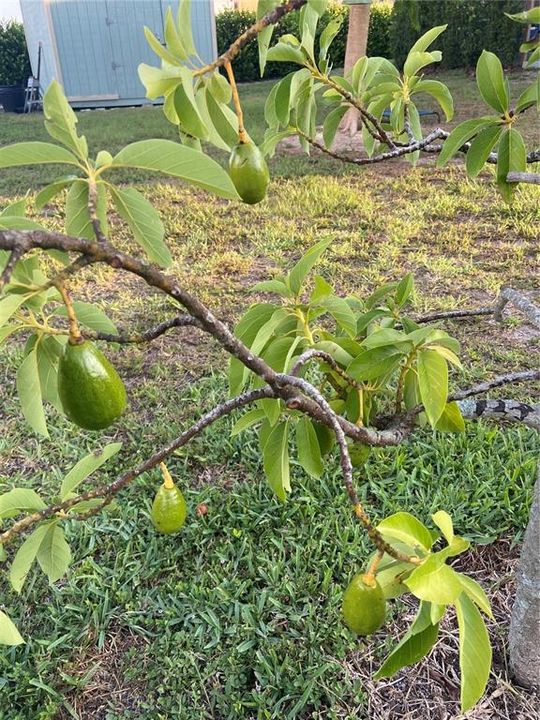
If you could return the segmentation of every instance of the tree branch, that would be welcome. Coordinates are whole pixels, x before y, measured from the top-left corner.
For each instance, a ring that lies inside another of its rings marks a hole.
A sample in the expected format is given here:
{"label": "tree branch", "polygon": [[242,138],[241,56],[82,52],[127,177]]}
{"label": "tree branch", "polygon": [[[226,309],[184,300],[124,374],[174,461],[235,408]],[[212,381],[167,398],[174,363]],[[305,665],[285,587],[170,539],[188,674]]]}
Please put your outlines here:
{"label": "tree branch", "polygon": [[500,322],[502,321],[502,312],[507,304],[511,303],[524,313],[531,324],[540,329],[540,308],[532,302],[521,292],[508,287],[501,288],[499,297],[495,305],[494,312],[495,319]]}
{"label": "tree branch", "polygon": [[127,344],[135,344],[149,342],[153,340],[167,332],[171,329],[191,326],[196,328],[203,329],[199,321],[190,315],[179,315],[175,317],[158,324],[142,332],[133,334],[112,334],[84,329],[82,333],[85,337],[112,343]]}

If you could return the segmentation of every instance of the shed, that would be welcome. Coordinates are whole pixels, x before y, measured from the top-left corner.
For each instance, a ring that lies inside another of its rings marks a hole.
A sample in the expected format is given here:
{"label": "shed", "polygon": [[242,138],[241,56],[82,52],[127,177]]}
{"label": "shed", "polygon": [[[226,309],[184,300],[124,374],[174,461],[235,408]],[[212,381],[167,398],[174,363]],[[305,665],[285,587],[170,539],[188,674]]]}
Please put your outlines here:
{"label": "shed", "polygon": [[[177,6],[176,1],[152,0],[20,0],[25,32],[33,73],[37,74],[38,50],[41,43],[42,51],[40,74],[41,87],[46,88],[54,78],[61,83],[69,100],[73,107],[116,107],[147,103],[144,87],[138,78],[137,67],[141,62],[157,65],[158,59],[148,45],[143,32],[143,26],[147,25],[160,40],[164,37],[164,24],[167,8],[171,5],[175,14]],[[197,0],[191,4],[192,29],[195,43],[202,60],[206,62],[214,59],[217,53],[213,0]]]}

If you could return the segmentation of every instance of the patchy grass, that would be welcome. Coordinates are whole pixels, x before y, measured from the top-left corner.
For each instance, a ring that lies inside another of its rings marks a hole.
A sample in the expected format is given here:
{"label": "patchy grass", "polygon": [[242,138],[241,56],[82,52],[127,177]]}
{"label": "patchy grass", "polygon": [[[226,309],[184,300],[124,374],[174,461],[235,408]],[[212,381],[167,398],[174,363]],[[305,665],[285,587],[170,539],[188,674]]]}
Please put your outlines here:
{"label": "patchy grass", "polygon": [[[378,689],[368,682],[364,657],[376,665],[391,645],[384,631],[367,645],[353,640],[338,618],[342,589],[371,552],[358,527],[352,523],[334,458],[320,484],[308,479],[294,466],[292,497],[285,506],[274,500],[264,482],[254,435],[230,438],[231,418],[220,422],[169,463],[185,492],[191,510],[185,531],[174,537],[157,536],[150,527],[149,508],[159,478],[153,472],[121,494],[117,507],[83,525],[72,521],[67,529],[75,560],[68,577],[51,587],[36,573],[18,598],[3,585],[2,602],[22,629],[28,644],[0,655],[0,720],[91,718],[96,720],[305,719],[372,717],[371,702],[382,703]],[[438,172],[429,163],[412,170],[404,163],[359,170],[322,158],[279,155],[272,161],[273,180],[268,201],[254,207],[231,204],[173,182],[143,182],[142,174],[123,176],[136,182],[163,215],[174,260],[172,273],[231,322],[254,300],[248,287],[288,266],[316,240],[328,235],[335,239],[321,266],[341,293],[365,293],[379,283],[413,271],[417,285],[414,312],[491,303],[502,284],[540,291],[537,237],[539,190],[522,187],[512,208],[503,206],[485,172],[478,183],[468,182],[459,164]],[[181,330],[143,348],[106,349],[127,383],[131,406],[121,425],[105,436],[78,431],[51,411],[51,440],[46,444],[27,432],[15,398],[15,373],[21,350],[15,343],[3,348],[0,366],[0,490],[16,485],[33,486],[49,496],[57,492],[60,476],[85,453],[115,438],[125,442],[121,455],[106,472],[110,479],[180,433],[198,414],[226,395],[223,354],[193,331]],[[483,543],[509,537],[518,542],[526,522],[539,443],[534,432],[521,428],[498,429],[472,422],[460,438],[423,432],[405,447],[375,451],[358,483],[363,498],[375,518],[406,508],[428,522],[430,513],[443,507],[453,514],[457,531]],[[446,324],[462,340],[465,374],[451,379],[455,387],[504,371],[539,366],[539,340],[512,315],[502,327],[487,319]],[[146,327],[170,314],[172,305],[128,277],[115,277],[109,269],[95,268],[72,286],[77,298],[98,300],[121,327]],[[93,148],[100,147],[106,121],[106,146],[113,152],[128,142],[151,136],[175,137],[158,108],[80,113],[80,126]],[[50,178],[49,170],[23,168],[1,173],[0,206]],[[40,116],[2,118],[1,142],[44,138]],[[411,681],[445,698],[441,719],[457,716],[456,687],[430,674],[425,665]],[[244,87],[248,125],[260,139],[262,110],[269,83]],[[514,566],[493,563],[481,579],[492,598],[511,591],[504,579]],[[446,73],[460,107],[475,103],[471,79],[457,73]],[[395,639],[412,611],[409,603],[394,602],[389,626]],[[118,217],[111,218],[114,238],[122,248],[137,252]],[[506,388],[505,395],[525,399],[540,395],[540,386]],[[49,226],[62,228],[61,204],[47,208]],[[505,676],[504,657],[497,657],[493,682]],[[532,700],[513,694],[525,718]],[[426,716],[426,705],[419,703],[410,720]],[[507,545],[498,541],[492,553],[509,555]],[[194,511],[201,502],[210,510],[203,518]],[[402,673],[400,686],[406,693],[409,675]],[[456,649],[445,635],[455,665]]]}

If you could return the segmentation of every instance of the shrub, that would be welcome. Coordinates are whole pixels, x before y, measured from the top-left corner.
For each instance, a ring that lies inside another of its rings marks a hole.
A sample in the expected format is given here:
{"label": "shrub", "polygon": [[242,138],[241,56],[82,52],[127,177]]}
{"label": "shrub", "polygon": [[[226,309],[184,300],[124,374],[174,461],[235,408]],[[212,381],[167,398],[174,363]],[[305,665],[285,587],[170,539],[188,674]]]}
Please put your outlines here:
{"label": "shrub", "polygon": [[391,56],[400,67],[403,63],[407,53],[414,41],[428,29],[434,26],[448,23],[448,29],[438,38],[438,45],[443,55],[440,68],[474,67],[483,49],[496,52],[504,66],[513,66],[517,61],[522,32],[522,28],[503,14],[523,12],[523,0],[417,0],[413,17],[409,0],[396,0],[392,11],[390,33]]}
{"label": "shrub", "polygon": [[[372,6],[370,17],[368,44],[368,54],[390,57],[390,30],[391,6],[385,3],[381,3]],[[224,52],[241,33],[255,21],[255,12],[227,10],[219,14],[216,19],[217,44],[219,53]],[[343,16],[343,23],[339,32],[332,44],[331,59],[335,67],[343,67],[348,27],[348,5],[330,5],[318,25],[316,37],[316,45],[321,33],[331,19],[337,16]],[[258,60],[257,42],[254,40],[243,48],[235,63],[235,74],[238,81],[252,81],[260,78]],[[275,37],[290,33],[298,36],[298,12],[285,16],[275,31]],[[297,69],[294,65],[269,62],[265,71],[265,77],[281,77]]]}
{"label": "shrub", "polygon": [[0,22],[0,85],[20,85],[24,84],[31,73],[30,63],[27,50],[24,32],[22,24],[14,21],[10,21],[6,23]]}

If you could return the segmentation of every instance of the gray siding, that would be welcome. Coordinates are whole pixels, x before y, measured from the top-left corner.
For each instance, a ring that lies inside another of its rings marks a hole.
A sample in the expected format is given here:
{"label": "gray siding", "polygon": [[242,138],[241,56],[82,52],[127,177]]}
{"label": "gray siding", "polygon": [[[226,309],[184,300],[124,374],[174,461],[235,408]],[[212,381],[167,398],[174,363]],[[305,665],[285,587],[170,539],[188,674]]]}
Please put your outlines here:
{"label": "gray siding", "polygon": [[[138,77],[137,67],[142,62],[158,66],[158,60],[146,44],[142,26],[147,25],[159,39],[163,39],[163,19],[170,3],[176,13],[177,4],[156,0],[20,0],[33,70],[37,70],[37,54],[38,40],[43,43],[41,82],[44,88],[55,78],[61,82],[70,101],[75,106],[112,106],[145,103],[144,89]],[[212,0],[195,0],[192,4],[192,26],[196,46],[203,61],[210,61],[215,55],[215,32]]]}

